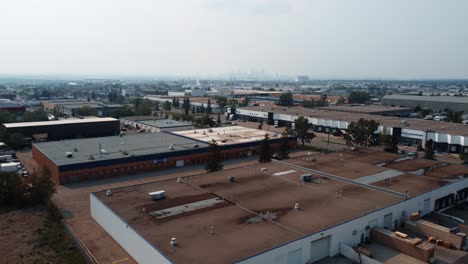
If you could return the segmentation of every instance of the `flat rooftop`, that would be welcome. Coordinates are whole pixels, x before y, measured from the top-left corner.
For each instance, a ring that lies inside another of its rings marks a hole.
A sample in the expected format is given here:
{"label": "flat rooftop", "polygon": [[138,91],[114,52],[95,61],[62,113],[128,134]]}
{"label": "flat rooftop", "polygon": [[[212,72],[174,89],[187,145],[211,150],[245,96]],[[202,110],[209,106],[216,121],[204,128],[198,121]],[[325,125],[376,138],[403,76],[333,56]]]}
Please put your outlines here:
{"label": "flat rooftop", "polygon": [[[329,120],[344,121],[348,122],[357,121],[362,118],[375,120],[385,127],[401,127],[407,129],[415,129],[424,131],[428,129],[439,133],[464,136],[468,136],[468,126],[458,123],[441,122],[430,120],[426,120],[414,118],[404,118],[384,116],[379,116],[367,114],[346,113],[346,112],[331,111],[316,109],[312,109],[301,107],[287,107],[272,105],[267,106],[245,107],[239,108],[240,109],[254,111],[271,112],[279,114],[285,114],[295,116],[301,116]],[[401,123],[406,120],[406,124]]]}
{"label": "flat rooftop", "polygon": [[393,94],[391,95],[387,95],[382,98],[383,100],[387,99],[398,100],[404,100],[419,101],[440,102],[453,103],[457,103],[468,104],[468,99],[467,97],[459,96],[427,96],[407,95],[397,94]]}
{"label": "flat rooftop", "polygon": [[187,122],[183,122],[170,119],[157,119],[155,120],[141,120],[136,122],[138,123],[154,127],[162,128],[179,127],[187,126],[191,126],[193,125]]}
{"label": "flat rooftop", "polygon": [[372,105],[334,105],[336,106],[331,105],[326,107],[319,107],[318,109],[329,111],[345,112],[354,113],[372,114],[377,113],[394,112],[401,111],[408,112],[413,110],[412,108],[398,107],[392,107],[388,106],[378,105],[370,104]]}
{"label": "flat rooftop", "polygon": [[[111,197],[106,196],[105,191],[94,193],[98,198],[175,263],[231,263],[263,252],[275,247],[335,226],[405,200],[404,194],[407,190],[410,197],[431,191],[449,183],[449,181],[428,175],[421,176],[386,166],[393,164],[405,163],[404,155],[366,150],[359,152],[338,152],[326,154],[311,154],[273,163],[252,165],[225,170],[213,173],[206,173],[182,179],[181,184],[174,179],[114,189]],[[305,173],[311,173],[309,169],[331,173],[328,177],[315,172],[313,182],[301,182],[299,176]],[[158,201],[153,201],[148,193],[164,189],[168,198]],[[427,167],[423,159],[415,159],[416,167]],[[179,247],[173,248],[169,243],[172,237],[176,237]],[[395,173],[393,177],[381,177],[390,172]],[[292,209],[297,202],[301,210]],[[231,176],[235,177],[234,183],[227,180]],[[341,197],[337,197],[337,193],[342,193]]]}
{"label": "flat rooftop", "polygon": [[[109,160],[128,157],[155,154],[185,150],[193,148],[196,143],[200,149],[209,145],[202,142],[164,132],[160,133],[136,134],[132,135],[104,137],[81,139],[66,140],[47,142],[33,143],[37,148],[59,166],[64,165],[92,162],[102,160]],[[101,149],[105,150],[105,155],[100,155],[99,145],[101,145]],[[67,158],[66,152],[72,152],[73,158]],[[174,149],[172,151],[168,148],[172,145]]]}
{"label": "flat rooftop", "polygon": [[2,124],[7,128],[29,127],[40,126],[52,126],[56,125],[75,124],[85,123],[106,122],[113,122],[118,121],[117,119],[108,117],[108,118],[86,117],[82,119],[77,118],[75,119],[69,118],[71,119],[65,119],[49,121],[30,122],[8,123]]}
{"label": "flat rooftop", "polygon": [[[309,183],[301,184],[298,176],[305,173],[276,163],[271,163],[226,170],[220,172],[203,174],[187,179],[187,183],[178,183],[175,179],[112,190],[112,197],[107,197],[104,192],[99,192],[95,195],[150,242],[176,263],[231,263],[265,251],[277,246],[326,229],[399,202],[405,199],[387,193],[331,179],[324,179],[319,183]],[[147,193],[164,189],[168,199],[154,202]],[[176,237],[179,245],[175,250],[169,243],[172,237]],[[235,176],[236,182],[232,183],[228,181],[228,176]],[[293,210],[294,203],[299,203],[301,210]],[[342,191],[343,197],[336,198],[337,191]],[[260,213],[269,220],[261,220]],[[266,171],[259,170],[267,167]]]}
{"label": "flat rooftop", "polygon": [[250,128],[239,126],[230,126],[228,127],[222,127],[203,129],[192,130],[171,132],[171,133],[198,140],[205,142],[210,143],[214,140],[220,145],[225,145],[242,143],[255,142],[260,141],[264,138],[266,133],[268,133],[270,138],[280,137],[277,133],[267,132],[262,130]]}

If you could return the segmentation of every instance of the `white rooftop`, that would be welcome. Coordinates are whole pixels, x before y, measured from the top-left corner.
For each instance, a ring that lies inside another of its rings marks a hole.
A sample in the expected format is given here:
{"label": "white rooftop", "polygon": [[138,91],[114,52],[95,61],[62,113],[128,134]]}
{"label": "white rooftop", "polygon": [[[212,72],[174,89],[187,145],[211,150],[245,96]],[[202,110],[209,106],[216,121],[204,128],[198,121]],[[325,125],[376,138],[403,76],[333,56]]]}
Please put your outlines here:
{"label": "white rooftop", "polygon": [[215,140],[218,145],[223,145],[243,143],[258,141],[260,141],[264,138],[266,133],[268,133],[270,138],[280,137],[280,135],[273,132],[269,132],[257,129],[243,127],[241,126],[232,126],[228,127],[208,128],[204,129],[170,132],[174,134],[209,143]]}
{"label": "white rooftop", "polygon": [[67,124],[88,123],[98,122],[102,122],[117,121],[117,119],[113,118],[105,118],[91,117],[87,117],[89,118],[78,119],[80,118],[74,119],[65,119],[49,121],[29,122],[10,123],[6,123],[3,125],[7,128],[27,127],[36,126],[56,125]]}

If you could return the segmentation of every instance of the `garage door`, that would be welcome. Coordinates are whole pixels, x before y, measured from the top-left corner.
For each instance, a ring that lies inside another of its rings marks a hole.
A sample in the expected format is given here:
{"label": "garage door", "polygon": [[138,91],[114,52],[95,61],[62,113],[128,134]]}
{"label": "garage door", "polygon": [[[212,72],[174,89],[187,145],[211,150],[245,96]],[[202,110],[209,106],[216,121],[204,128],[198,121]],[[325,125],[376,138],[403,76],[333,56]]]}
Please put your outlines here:
{"label": "garage door", "polygon": [[424,203],[423,208],[424,214],[430,213],[430,198],[428,198],[424,200]]}
{"label": "garage door", "polygon": [[287,264],[301,264],[302,260],[302,249],[300,248],[298,249],[288,253],[288,255]]}
{"label": "garage door", "polygon": [[315,262],[329,256],[330,236],[327,236],[327,237],[317,240],[311,242],[311,262]]}
{"label": "garage door", "polygon": [[184,165],[184,160],[177,160],[176,163],[176,167],[183,167]]}
{"label": "garage door", "polygon": [[384,215],[384,228],[388,229],[392,229],[392,213]]}

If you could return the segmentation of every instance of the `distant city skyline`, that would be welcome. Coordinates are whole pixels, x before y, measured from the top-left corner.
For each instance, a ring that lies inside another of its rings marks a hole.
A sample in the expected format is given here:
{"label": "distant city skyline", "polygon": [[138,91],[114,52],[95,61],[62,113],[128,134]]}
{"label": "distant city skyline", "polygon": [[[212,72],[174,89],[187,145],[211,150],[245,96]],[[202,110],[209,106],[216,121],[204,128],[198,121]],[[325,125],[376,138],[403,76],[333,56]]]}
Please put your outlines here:
{"label": "distant city skyline", "polygon": [[238,78],[254,69],[259,79],[292,78],[299,75],[306,75],[313,79],[468,79],[468,37],[466,33],[468,2],[460,0],[442,1],[435,0],[385,1],[362,0],[358,1],[332,0],[226,0],[162,1],[88,0],[74,1],[46,0],[1,1],[0,27],[2,34],[0,45],[0,76],[66,76],[125,77],[132,76],[149,77]]}

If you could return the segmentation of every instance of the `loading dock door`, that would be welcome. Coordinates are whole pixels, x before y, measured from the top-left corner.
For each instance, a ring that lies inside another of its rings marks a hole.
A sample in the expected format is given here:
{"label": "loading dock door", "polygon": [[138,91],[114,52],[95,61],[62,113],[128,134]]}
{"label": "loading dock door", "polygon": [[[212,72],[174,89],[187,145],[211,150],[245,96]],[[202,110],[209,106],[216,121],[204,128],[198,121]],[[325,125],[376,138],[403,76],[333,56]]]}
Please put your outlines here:
{"label": "loading dock door", "polygon": [[384,228],[389,229],[393,228],[392,227],[392,213],[390,213],[385,215],[384,216]]}
{"label": "loading dock door", "polygon": [[424,214],[426,214],[430,212],[430,198],[428,198],[424,200],[423,210]]}
{"label": "loading dock door", "polygon": [[330,236],[327,236],[327,237],[317,240],[311,242],[311,263],[316,262],[324,258],[329,256]]}
{"label": "loading dock door", "polygon": [[183,167],[184,165],[184,160],[177,160],[176,163],[176,167]]}
{"label": "loading dock door", "polygon": [[287,264],[301,264],[302,260],[302,249],[300,248],[298,249],[288,253],[287,262]]}

